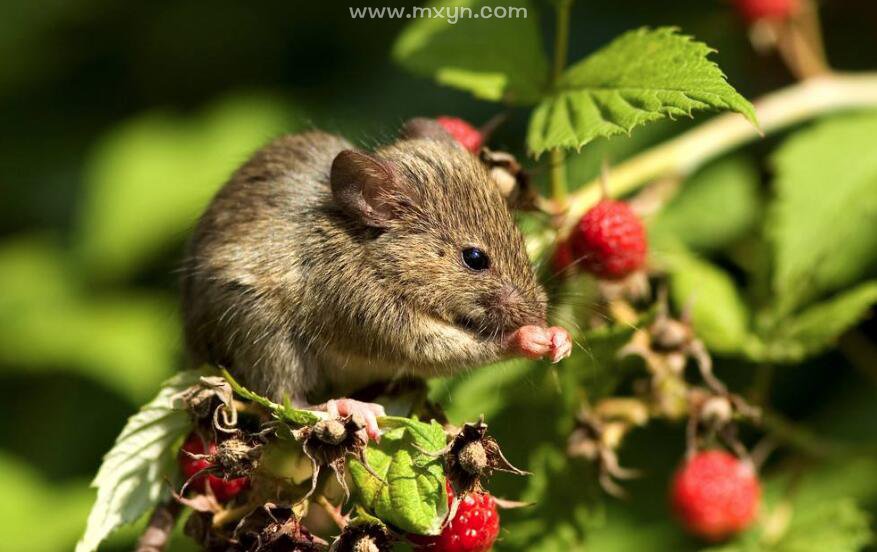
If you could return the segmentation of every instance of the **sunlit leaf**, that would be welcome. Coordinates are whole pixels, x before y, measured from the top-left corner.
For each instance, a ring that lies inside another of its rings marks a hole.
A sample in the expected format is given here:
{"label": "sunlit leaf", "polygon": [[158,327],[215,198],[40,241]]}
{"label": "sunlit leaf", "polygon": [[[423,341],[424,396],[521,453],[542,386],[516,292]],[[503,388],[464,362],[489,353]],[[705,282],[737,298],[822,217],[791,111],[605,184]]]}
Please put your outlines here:
{"label": "sunlit leaf", "polygon": [[776,172],[776,197],[768,227],[775,249],[774,291],[778,296],[778,308],[783,314],[824,293],[836,290],[874,272],[877,255],[877,140],[877,112],[839,116],[820,123],[789,138],[775,155],[773,161]]}
{"label": "sunlit leaf", "polygon": [[76,552],[90,552],[95,550],[106,537],[121,526],[135,522],[169,494],[168,480],[176,475],[176,446],[191,429],[192,421],[183,403],[174,398],[182,391],[198,382],[201,377],[212,372],[204,370],[188,370],[180,373],[163,384],[157,396],[129,419],[112,448],[105,456],[92,485],[97,491],[97,497],[88,519],[85,532],[76,547]]}
{"label": "sunlit leaf", "polygon": [[363,505],[375,516],[407,532],[434,535],[440,533],[442,523],[448,511],[445,477],[442,459],[419,451],[438,451],[445,447],[446,439],[443,428],[436,422],[427,423],[396,418],[386,418],[383,423],[396,427],[385,432],[382,436],[380,443],[371,443],[366,450],[366,458],[370,466],[384,481],[379,480],[371,474],[356,460],[349,461],[350,470],[355,487]]}
{"label": "sunlit leaf", "polygon": [[557,84],[555,93],[541,102],[532,115],[527,139],[530,150],[537,155],[551,148],[580,148],[597,137],[629,133],[636,126],[670,117],[689,116],[696,110],[728,110],[740,112],[755,125],[755,114],[752,105],[728,84],[724,75],[716,64],[708,59],[712,49],[670,28],[642,29],[626,33],[605,47],[570,67]]}

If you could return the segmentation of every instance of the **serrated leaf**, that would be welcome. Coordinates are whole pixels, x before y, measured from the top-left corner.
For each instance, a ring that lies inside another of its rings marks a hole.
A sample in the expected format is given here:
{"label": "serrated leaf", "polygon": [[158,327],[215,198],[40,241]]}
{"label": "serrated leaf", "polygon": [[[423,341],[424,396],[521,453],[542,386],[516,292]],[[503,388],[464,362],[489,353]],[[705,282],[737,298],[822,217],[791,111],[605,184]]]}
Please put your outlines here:
{"label": "serrated leaf", "polygon": [[670,285],[671,297],[678,309],[690,308],[692,324],[698,337],[714,352],[730,353],[743,351],[750,341],[749,322],[750,314],[733,281],[728,274],[716,266],[689,253],[679,251],[666,257],[670,273]]}
{"label": "serrated leaf", "polygon": [[877,302],[877,281],[872,281],[845,292],[833,298],[810,306],[801,313],[787,318],[768,339],[766,354],[772,361],[797,362],[809,356],[820,353],[831,345],[838,336],[861,320],[869,311],[872,305]]}
{"label": "serrated leaf", "polygon": [[752,229],[759,216],[761,209],[758,187],[759,177],[753,164],[739,157],[725,159],[709,165],[681,184],[682,188],[674,198],[649,224],[649,240],[654,250],[669,240],[678,240],[691,249],[697,251],[716,251],[738,239]]}
{"label": "serrated leaf", "polygon": [[105,456],[91,486],[97,489],[97,498],[89,515],[85,532],[76,547],[76,552],[93,552],[107,536],[121,526],[132,523],[145,514],[169,494],[167,480],[175,474],[176,445],[191,429],[192,423],[183,403],[175,398],[180,392],[197,383],[201,377],[211,373],[206,370],[187,370],[166,381],[155,398],[129,419],[112,448]]}
{"label": "serrated leaf", "polygon": [[877,260],[877,140],[877,113],[870,112],[835,117],[793,135],[774,155],[776,197],[768,227],[774,245],[776,262],[773,283],[781,315],[788,313],[821,294],[839,289],[856,281],[873,269]]}
{"label": "serrated leaf", "polygon": [[438,83],[468,91],[482,99],[519,104],[536,102],[540,97],[546,83],[548,64],[542,47],[538,20],[534,9],[528,0],[456,0],[430,2],[424,7],[436,15],[435,9],[448,16],[466,9],[480,16],[483,9],[526,10],[526,17],[493,18],[485,17],[460,17],[452,24],[446,16],[423,17],[414,20],[402,31],[393,48],[393,58],[410,72],[434,78]]}
{"label": "serrated leaf", "polygon": [[295,408],[288,404],[283,405],[275,403],[269,399],[247,389],[237,382],[226,369],[221,369],[222,376],[228,381],[235,393],[246,399],[254,402],[268,409],[277,419],[298,425],[311,425],[322,419],[312,411]]}
{"label": "serrated leaf", "polygon": [[384,481],[377,480],[356,459],[349,462],[350,472],[361,504],[383,521],[393,525],[406,532],[427,535],[435,535],[441,533],[441,525],[448,511],[445,477],[442,459],[421,452],[418,448],[427,451],[438,451],[445,447],[446,439],[442,426],[434,421],[430,423],[387,417],[381,421],[388,426],[397,426],[383,434],[380,443],[371,443],[366,450],[366,458],[370,466]]}
{"label": "serrated leaf", "polygon": [[569,68],[557,84],[555,93],[541,102],[532,115],[528,133],[528,146],[537,155],[551,148],[580,148],[597,137],[629,133],[636,126],[670,117],[689,116],[696,110],[729,110],[739,112],[756,125],[754,107],[730,86],[718,66],[707,57],[713,51],[704,44],[680,34],[673,28],[643,29],[627,32],[605,47]]}
{"label": "serrated leaf", "polygon": [[239,97],[220,102],[195,117],[182,117],[164,112],[155,112],[139,116],[120,125],[103,138],[91,155],[85,173],[86,192],[79,218],[76,247],[93,273],[103,280],[127,276],[170,245],[181,242],[212,195],[250,154],[277,134],[285,130],[289,116],[284,106],[271,98]]}

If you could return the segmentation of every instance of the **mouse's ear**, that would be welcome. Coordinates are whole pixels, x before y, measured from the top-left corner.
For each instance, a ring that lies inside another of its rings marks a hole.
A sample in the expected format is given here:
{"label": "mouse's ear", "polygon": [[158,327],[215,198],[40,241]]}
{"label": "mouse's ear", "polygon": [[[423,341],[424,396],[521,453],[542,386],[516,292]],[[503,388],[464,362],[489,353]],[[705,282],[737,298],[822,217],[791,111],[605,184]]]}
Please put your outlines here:
{"label": "mouse's ear", "polygon": [[400,179],[391,163],[364,152],[345,149],[336,156],[331,167],[330,180],[333,197],[337,205],[349,215],[359,220],[366,225],[381,228],[385,227],[396,215],[403,193]]}
{"label": "mouse's ear", "polygon": [[404,139],[427,139],[441,141],[457,146],[460,146],[459,142],[440,124],[434,119],[422,117],[418,117],[407,120],[403,125],[400,131],[400,137]]}

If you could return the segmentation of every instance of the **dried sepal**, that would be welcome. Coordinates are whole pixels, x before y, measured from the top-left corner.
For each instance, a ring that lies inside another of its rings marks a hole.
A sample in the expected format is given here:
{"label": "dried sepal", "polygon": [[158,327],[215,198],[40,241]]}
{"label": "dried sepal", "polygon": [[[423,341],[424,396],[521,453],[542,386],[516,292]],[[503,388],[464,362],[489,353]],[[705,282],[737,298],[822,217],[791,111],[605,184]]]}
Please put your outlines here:
{"label": "dried sepal", "polygon": [[303,443],[303,450],[313,464],[313,471],[311,481],[311,488],[303,500],[310,497],[316,491],[321,471],[324,466],[330,466],[347,499],[350,493],[345,477],[346,469],[346,459],[349,454],[358,459],[369,473],[379,479],[384,481],[369,465],[365,456],[365,449],[367,442],[364,432],[365,422],[359,414],[343,417],[321,420],[310,426],[303,427],[293,432],[295,439]]}
{"label": "dried sepal", "polygon": [[234,407],[233,390],[227,381],[222,376],[205,376],[200,378],[199,382],[177,394],[174,398],[182,402],[185,408],[198,420],[208,419],[212,416],[216,424],[227,428],[237,426],[237,413]]}
{"label": "dried sepal", "polygon": [[588,409],[582,409],[577,418],[577,425],[568,439],[567,448],[567,454],[572,457],[581,457],[596,464],[598,471],[598,480],[604,491],[613,496],[620,498],[626,496],[625,490],[615,481],[631,479],[640,476],[638,471],[622,467],[618,461],[617,451],[628,431],[636,425],[622,419],[607,420]]}
{"label": "dried sepal", "polygon": [[354,522],[348,524],[342,531],[338,538],[331,545],[328,552],[390,552],[396,539],[386,526],[380,523],[363,522],[359,523]]}
{"label": "dried sepal", "polygon": [[232,549],[250,552],[321,552],[326,550],[327,546],[326,542],[314,536],[303,526],[291,507],[267,503],[262,507],[256,509],[242,518],[235,528],[231,536],[231,542],[238,548]]}
{"label": "dried sepal", "polygon": [[488,428],[482,416],[476,423],[467,423],[458,431],[448,446],[439,453],[444,453],[448,476],[455,488],[459,490],[461,495],[467,492],[481,490],[481,478],[490,476],[495,471],[501,471],[523,476],[529,473],[515,467],[505,458],[497,441],[486,433]]}

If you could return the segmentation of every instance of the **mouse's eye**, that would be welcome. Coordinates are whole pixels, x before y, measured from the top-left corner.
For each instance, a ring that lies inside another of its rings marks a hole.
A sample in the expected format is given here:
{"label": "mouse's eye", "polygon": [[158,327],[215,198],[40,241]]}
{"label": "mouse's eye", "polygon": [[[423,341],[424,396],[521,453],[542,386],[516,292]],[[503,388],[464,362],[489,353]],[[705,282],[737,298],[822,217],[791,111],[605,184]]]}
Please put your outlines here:
{"label": "mouse's eye", "polygon": [[482,250],[476,247],[470,247],[462,250],[462,259],[464,264],[469,268],[476,271],[482,271],[488,269],[490,265],[490,260],[487,254]]}

